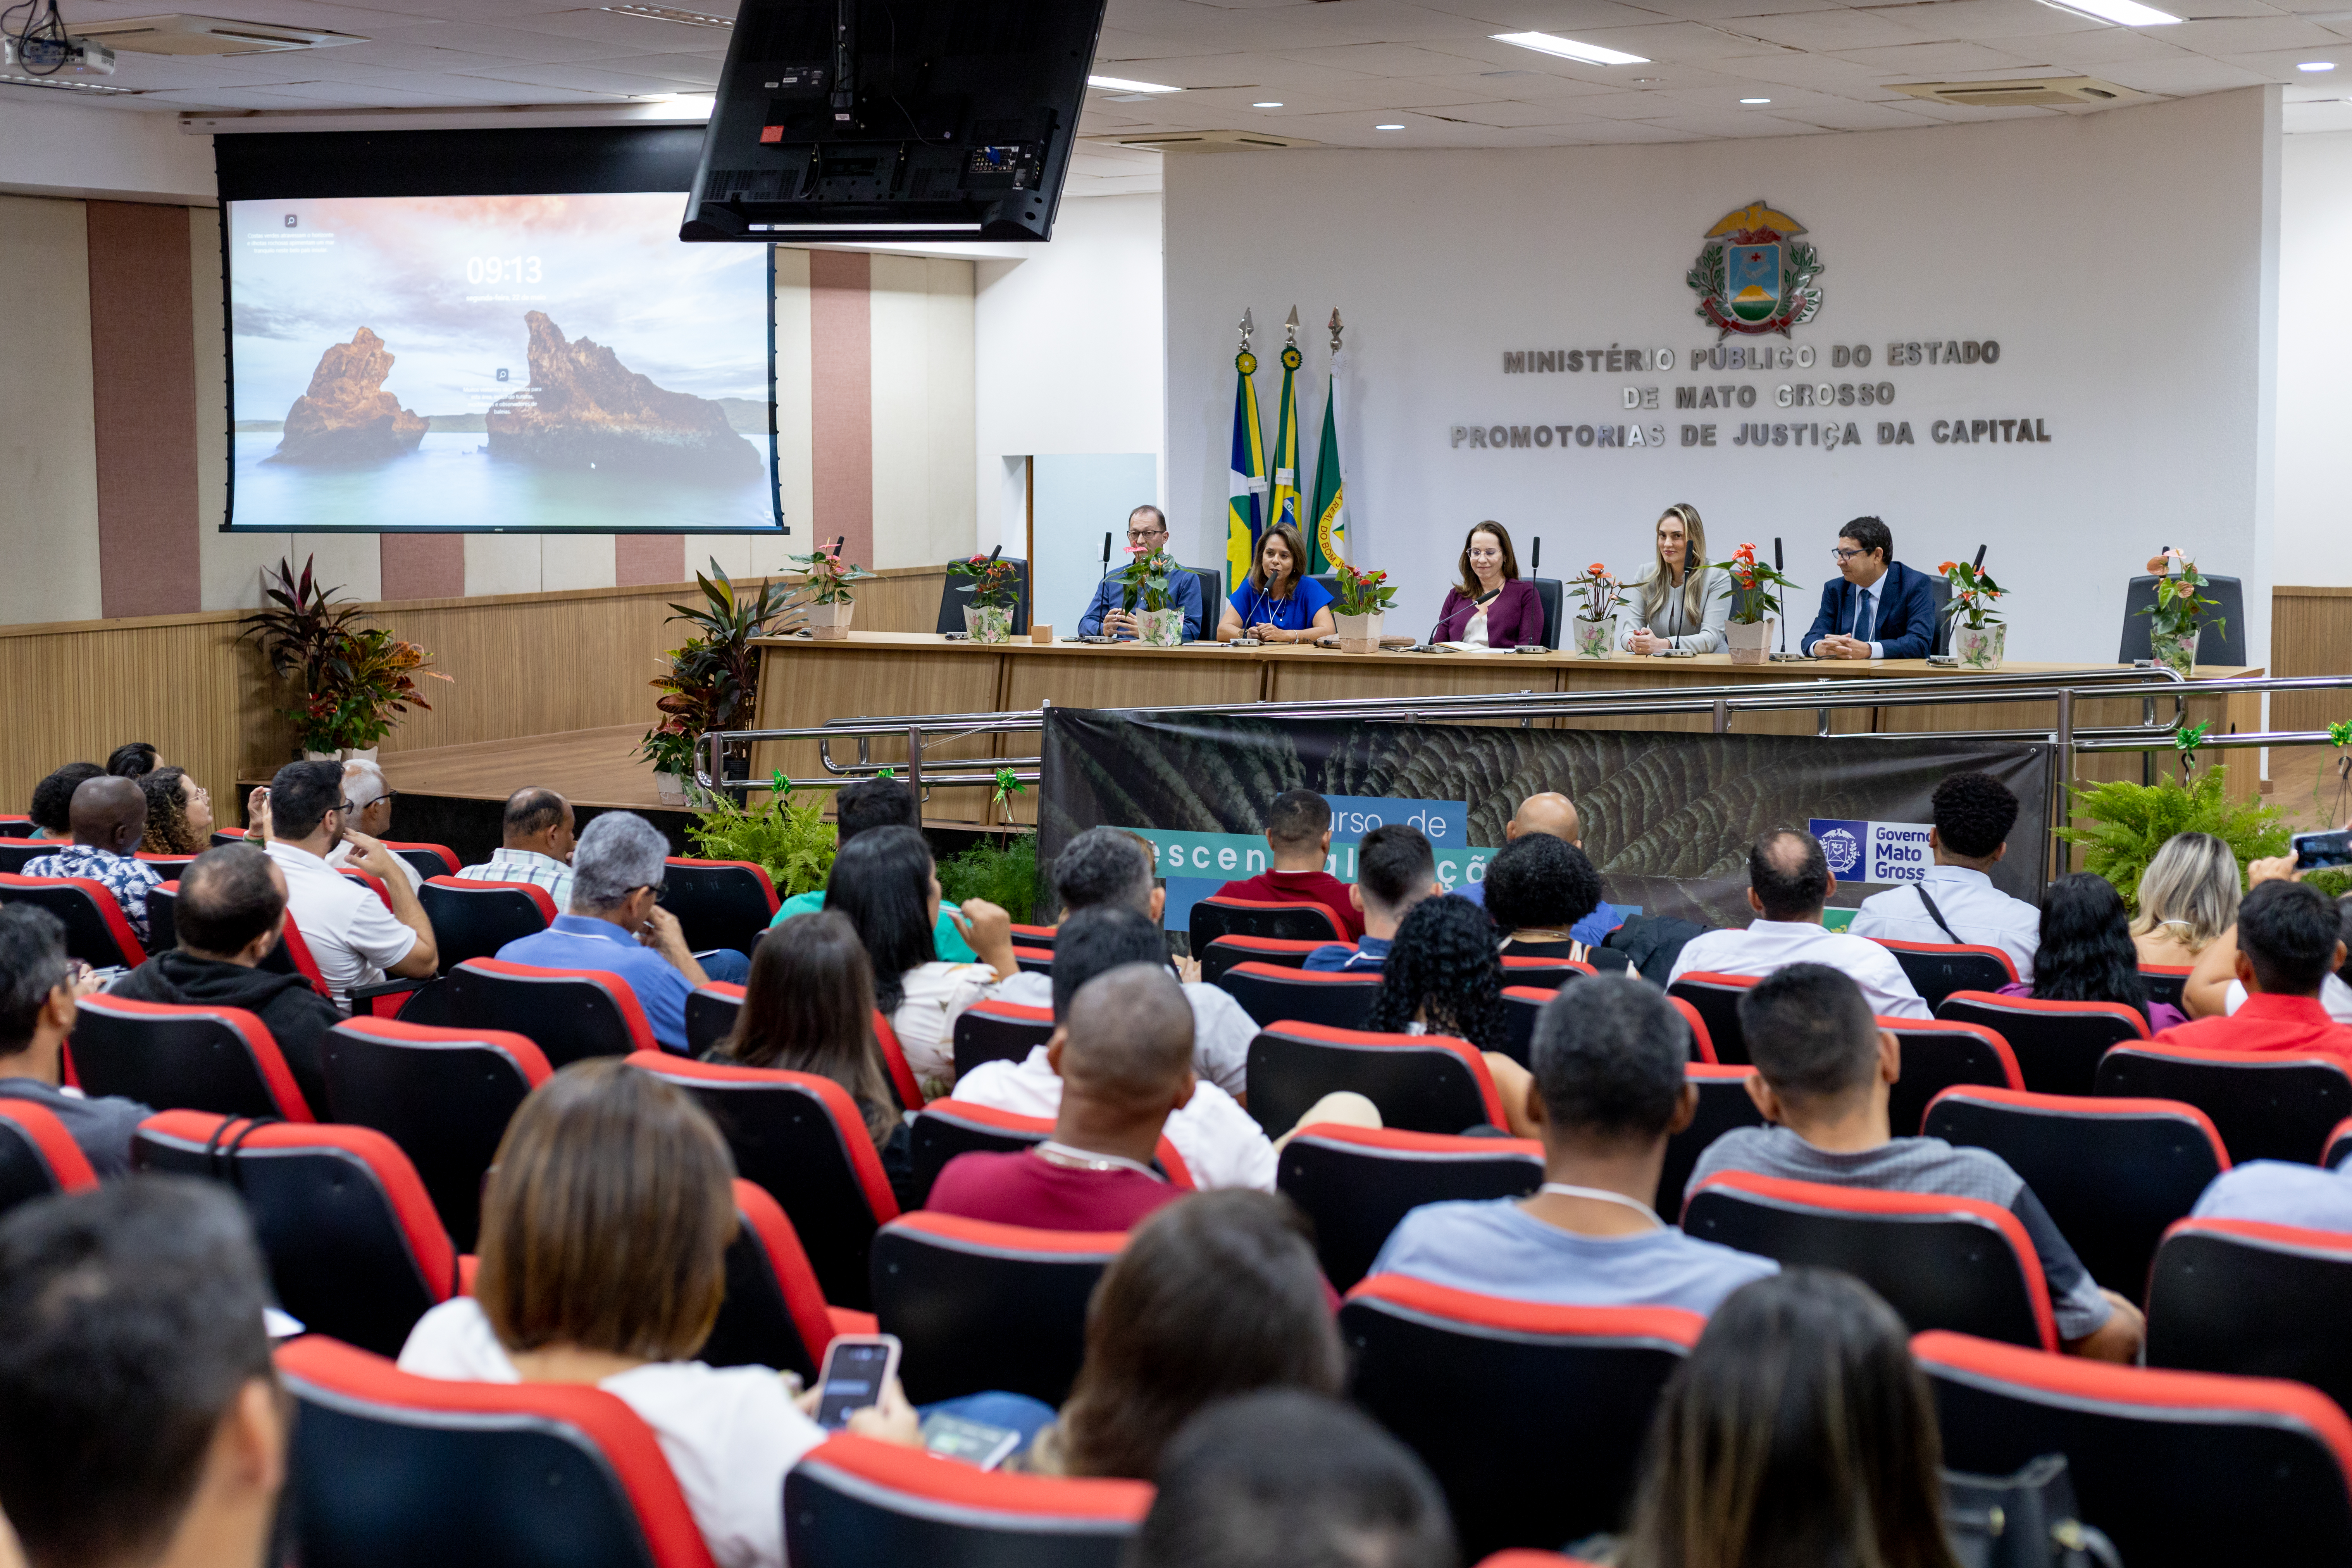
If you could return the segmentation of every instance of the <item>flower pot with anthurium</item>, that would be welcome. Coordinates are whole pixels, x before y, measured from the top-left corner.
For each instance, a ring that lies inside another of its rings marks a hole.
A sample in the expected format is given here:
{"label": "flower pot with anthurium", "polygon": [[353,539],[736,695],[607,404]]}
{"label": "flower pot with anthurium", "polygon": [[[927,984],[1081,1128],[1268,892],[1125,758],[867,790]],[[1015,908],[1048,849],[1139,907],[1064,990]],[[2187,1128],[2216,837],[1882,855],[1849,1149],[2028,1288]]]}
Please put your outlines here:
{"label": "flower pot with anthurium", "polygon": [[1602,563],[1590,564],[1585,574],[1564,584],[1564,587],[1581,590],[1580,601],[1571,620],[1571,647],[1579,657],[1592,658],[1611,658],[1614,616],[1625,599],[1620,584]]}
{"label": "flower pot with anthurium", "polygon": [[949,575],[964,580],[957,590],[971,596],[963,612],[967,633],[974,643],[999,644],[1011,641],[1013,619],[1020,598],[1020,566],[1014,562],[977,554],[948,564]]}
{"label": "flower pot with anthurium", "polygon": [[1343,652],[1370,653],[1380,650],[1385,611],[1399,590],[1390,584],[1385,571],[1360,573],[1344,560],[1336,564],[1338,589],[1332,607],[1339,647]]}
{"label": "flower pot with anthurium", "polygon": [[1740,544],[1730,560],[1710,565],[1729,574],[1733,585],[1732,604],[1726,632],[1733,663],[1763,663],[1769,661],[1775,624],[1783,611],[1780,590],[1795,586],[1793,581],[1757,560],[1753,542]]}
{"label": "flower pot with anthurium", "polygon": [[1960,668],[1986,671],[2000,667],[2005,652],[2005,624],[1990,608],[2005,593],[1986,573],[1973,563],[1947,561],[1937,569],[1952,591],[1942,614],[1950,619],[1950,650]]}

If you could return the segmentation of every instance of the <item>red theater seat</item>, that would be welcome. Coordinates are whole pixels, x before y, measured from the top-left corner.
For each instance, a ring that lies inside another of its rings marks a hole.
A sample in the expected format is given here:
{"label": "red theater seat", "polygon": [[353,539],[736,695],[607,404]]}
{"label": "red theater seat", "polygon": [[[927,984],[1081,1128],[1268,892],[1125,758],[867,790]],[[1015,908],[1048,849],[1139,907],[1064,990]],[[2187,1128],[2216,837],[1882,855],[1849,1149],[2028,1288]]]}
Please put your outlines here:
{"label": "red theater seat", "polygon": [[[135,968],[145,961],[147,954],[113,894],[100,882],[80,878],[37,878],[0,873],[0,903],[26,903],[45,909],[65,924],[68,954],[96,968]],[[61,846],[45,847],[45,852],[53,853]]]}
{"label": "red theater seat", "polygon": [[692,991],[685,1005],[688,1054],[698,1058],[707,1058],[731,1035],[737,1024],[747,992],[745,984],[710,981]]}
{"label": "red theater seat", "polygon": [[1369,1022],[1384,981],[1379,972],[1314,972],[1255,962],[1236,965],[1225,972],[1218,983],[1263,1027],[1285,1019],[1349,1029],[1362,1029]]}
{"label": "red theater seat", "polygon": [[2352,1406],[2352,1235],[2232,1219],[2183,1219],[2168,1229],[2156,1253],[2147,1286],[2147,1365],[2289,1379],[2315,1386],[2342,1405]]}
{"label": "red theater seat", "polygon": [[2012,960],[2004,950],[1992,945],[1930,943],[1873,938],[1894,953],[1914,988],[1932,1011],[1948,995],[1960,991],[1995,992],[2019,978]]}
{"label": "red theater seat", "polygon": [[689,951],[729,949],[748,953],[778,911],[779,900],[766,869],[751,862],[668,858],[662,902],[677,920]]}
{"label": "red theater seat", "polygon": [[1313,938],[1301,940],[1238,935],[1221,935],[1198,952],[1202,966],[1202,980],[1215,985],[1230,969],[1243,963],[1259,963],[1300,969],[1307,954],[1337,939]]}
{"label": "red theater seat", "polygon": [[1250,1045],[1245,1069],[1248,1110],[1271,1136],[1288,1131],[1323,1095],[1342,1089],[1362,1093],[1379,1108],[1384,1125],[1409,1131],[1455,1133],[1475,1125],[1509,1125],[1483,1056],[1467,1043],[1449,1037],[1374,1033],[1308,1023],[1285,1022],[1262,1029]]}
{"label": "red theater seat", "polygon": [[2309,1163],[2323,1149],[2331,1129],[2352,1112],[2352,1077],[2340,1058],[2321,1053],[2248,1052],[2167,1046],[2149,1042],[2116,1046],[2100,1060],[2095,1088],[2097,1096],[2174,1100],[2194,1105],[2210,1119],[2234,1163],[2263,1158]]}
{"label": "red theater seat", "polygon": [[473,958],[493,958],[508,943],[546,931],[559,913],[548,890],[535,884],[480,880],[435,874],[418,887],[418,900],[433,928],[443,973]]}
{"label": "red theater seat", "polygon": [[1460,1291],[1399,1276],[1379,1274],[1353,1288],[1339,1316],[1353,1363],[1352,1399],[1421,1455],[1444,1489],[1466,1557],[1507,1547],[1557,1542],[1623,1527],[1647,1434],[1660,1394],[1705,1327],[1701,1316],[1675,1309],[1580,1308],[1535,1304]]}
{"label": "red theater seat", "polygon": [[984,999],[967,1009],[957,1020],[953,1032],[954,1070],[958,1079],[985,1062],[998,1060],[1021,1061],[1036,1047],[1045,1044],[1054,1031],[1053,1009]]}
{"label": "red theater seat", "polygon": [[132,1164],[141,1170],[222,1180],[239,1192],[251,1216],[281,1305],[309,1328],[387,1355],[396,1355],[418,1317],[457,1291],[457,1255],[411,1163],[388,1137],[363,1127],[260,1121],[189,1110],[169,1110],[146,1119],[133,1137]]}
{"label": "red theater seat", "polygon": [[421,880],[445,875],[454,875],[460,868],[458,858],[453,850],[443,845],[414,841],[397,841],[383,840],[387,849],[416,869]]}
{"label": "red theater seat", "polygon": [[1914,1354],[1933,1384],[1947,1467],[1980,1475],[2010,1475],[2043,1454],[2065,1455],[2083,1521],[2107,1533],[2130,1568],[2213,1568],[2219,1564],[2263,1564],[2266,1568],[2340,1568],[2352,1555],[2352,1420],[2317,1390],[2281,1381],[2145,1369],[2044,1354],[1948,1332],[1927,1332],[1914,1340]]}
{"label": "red theater seat", "polygon": [[307,1123],[315,1118],[268,1030],[254,1014],[234,1007],[148,1003],[100,993],[80,999],[68,1047],[78,1085],[92,1095],[121,1095],[156,1108],[191,1109],[227,1115],[271,1117]]}
{"label": "red theater seat", "polygon": [[578,1059],[659,1049],[633,989],[619,976],[604,971],[540,967],[494,959],[469,959],[449,971],[439,989],[446,998],[438,1023],[459,1029],[492,1029],[521,1034],[537,1045],[551,1068],[559,1068]]}
{"label": "red theater seat", "polygon": [[881,1331],[897,1334],[905,1345],[900,1373],[909,1401],[919,1405],[993,1389],[1025,1394],[1057,1406],[1066,1399],[1082,1361],[1087,1305],[1103,1272],[1124,1246],[1127,1235],[1034,1229],[924,1212],[901,1216],[884,1226],[873,1241],[873,1303]]}
{"label": "red theater seat", "polygon": [[414,1164],[456,1247],[469,1253],[477,1246],[482,1184],[510,1118],[530,1090],[551,1074],[543,1054],[526,1037],[511,1032],[428,1027],[397,1020],[356,1016],[330,1029],[321,1045],[321,1059],[331,1112],[340,1122],[374,1128],[397,1143]]}
{"label": "red theater seat", "polygon": [[[1052,1118],[1034,1118],[951,1098],[930,1100],[916,1117],[910,1128],[910,1157],[917,1195],[915,1206],[920,1206],[945,1164],[966,1152],[1014,1152],[1032,1148],[1051,1137],[1055,1124]],[[1188,1166],[1171,1142],[1162,1135],[1153,1162],[1175,1186],[1190,1191],[1195,1184]]]}
{"label": "red theater seat", "polygon": [[1707,1178],[1689,1190],[1683,1227],[1690,1235],[1774,1258],[1786,1265],[1839,1268],[1874,1288],[1915,1330],[1943,1327],[2053,1352],[2060,1347],[2042,1270],[2029,1237],[2014,1215],[1996,1205],[1966,1198],[1836,1186],[1727,1171]]}
{"label": "red theater seat", "polygon": [[1190,943],[1195,952],[1204,952],[1218,938],[1229,935],[1267,937],[1287,940],[1311,940],[1319,942],[1348,941],[1347,933],[1330,910],[1318,901],[1291,902],[1244,900],[1219,896],[1196,900],[1192,909],[1189,926]]}
{"label": "red theater seat", "polygon": [[2092,1094],[2098,1061],[2109,1048],[2122,1042],[2147,1038],[2146,1021],[2137,1009],[2113,1003],[2059,1001],[1998,995],[1990,991],[1963,990],[1953,993],[1933,1009],[1937,1019],[1983,1025],[1998,1031],[2015,1055],[2027,1089],[2038,1093],[2080,1096]]}
{"label": "red theater seat", "polygon": [[726,1295],[717,1322],[694,1358],[714,1366],[758,1364],[798,1373],[805,1386],[814,1387],[835,1328],[827,1305],[792,1223],[772,1195],[753,1183],[738,1178],[732,1183],[740,1230],[726,1255]]}
{"label": "red theater seat", "polygon": [[291,1436],[284,1506],[292,1552],[308,1568],[383,1568],[429,1563],[499,1564],[500,1568],[713,1568],[711,1556],[653,1432],[619,1397],[588,1385],[547,1383],[492,1384],[442,1381],[401,1373],[390,1361],[315,1333],[279,1347],[278,1367],[301,1411]]}
{"label": "red theater seat", "polygon": [[2183,997],[2187,979],[2193,970],[2193,965],[2142,965],[2138,971],[2149,1003],[2165,1003],[2186,1011]]}
{"label": "red theater seat", "polygon": [[1706,1149],[1725,1132],[1739,1127],[1764,1125],[1764,1120],[1746,1088],[1753,1068],[1694,1061],[1685,1068],[1685,1079],[1697,1091],[1696,1111],[1691,1126],[1669,1138],[1654,1207],[1661,1215],[1682,1214],[1687,1181]]}
{"label": "red theater seat", "polygon": [[1014,923],[1009,926],[1011,940],[1019,946],[1052,951],[1055,947],[1058,927]]}
{"label": "red theater seat", "polygon": [[1982,1025],[1880,1016],[1877,1027],[1895,1034],[1900,1048],[1900,1077],[1890,1091],[1890,1122],[1896,1136],[1916,1135],[1929,1103],[1943,1090],[1961,1084],[2022,1090],[2024,1086],[2018,1064],[2000,1034]]}
{"label": "red theater seat", "polygon": [[2335,1126],[2329,1132],[2321,1154],[2320,1163],[2330,1169],[2337,1168],[2348,1157],[2352,1157],[2352,1118],[2348,1118]]}
{"label": "red theater seat", "polygon": [[1738,1016],[1739,996],[1759,983],[1759,977],[1692,970],[1674,980],[1667,987],[1669,997],[1680,1001],[1696,1013],[1710,1041],[1717,1060],[1727,1065],[1748,1066],[1749,1059]]}
{"label": "red theater seat", "polygon": [[2097,1283],[2137,1301],[2146,1292],[2149,1262],[2167,1226],[2189,1214],[2207,1184],[2231,1163],[2210,1121],[2192,1106],[2171,1100],[2051,1096],[1998,1089],[1965,1087],[1946,1090],[1928,1108],[1924,1131],[1955,1144],[1980,1147],[1998,1154],[2026,1182]]}
{"label": "red theater seat", "polygon": [[88,1160],[61,1121],[39,1104],[0,1097],[0,1215],[26,1201],[63,1193],[88,1190],[99,1184]]}
{"label": "red theater seat", "polygon": [[877,1227],[897,1216],[898,1209],[861,1115],[847,1093],[831,1080],[814,1075],[696,1061],[646,1050],[631,1056],[629,1064],[670,1082],[690,1094],[711,1116],[730,1147],[739,1174],[765,1189],[783,1208],[810,1261],[828,1303],[864,1310],[869,1305],[868,1257]]}
{"label": "red theater seat", "polygon": [[1326,1123],[1305,1128],[1282,1149],[1276,1184],[1313,1220],[1317,1248],[1326,1277],[1336,1289],[1345,1291],[1364,1277],[1395,1226],[1414,1207],[1434,1202],[1523,1197],[1533,1194],[1543,1180],[1543,1146],[1532,1141],[1412,1132],[1389,1128],[1369,1129]]}
{"label": "red theater seat", "polygon": [[[1530,1065],[1532,1039],[1535,1025],[1543,1006],[1557,994],[1557,987],[1545,984],[1515,984],[1507,986],[1501,994],[1506,1006],[1508,1037],[1501,1053],[1524,1065]],[[1696,1009],[1683,998],[1669,998],[1692,1030],[1694,1060],[1713,1065],[1717,1061],[1710,1035]],[[1520,961],[1533,965],[1540,961]]]}
{"label": "red theater seat", "polygon": [[840,1568],[1115,1568],[1153,1500],[1150,1484],[1124,1479],[1071,1479],[984,1471],[888,1444],[843,1434],[810,1453],[786,1475],[783,1492],[786,1551],[793,1563]]}
{"label": "red theater seat", "polygon": [[1051,949],[1039,949],[1015,945],[1012,950],[1017,967],[1021,973],[1050,976],[1054,954]]}
{"label": "red theater seat", "polygon": [[904,1110],[919,1110],[927,1100],[888,1017],[877,1009],[874,1016],[874,1029],[877,1045],[883,1058],[885,1069]]}
{"label": "red theater seat", "polygon": [[26,863],[40,857],[55,853],[67,847],[69,841],[54,839],[33,839],[22,835],[0,836],[0,874],[19,875]]}

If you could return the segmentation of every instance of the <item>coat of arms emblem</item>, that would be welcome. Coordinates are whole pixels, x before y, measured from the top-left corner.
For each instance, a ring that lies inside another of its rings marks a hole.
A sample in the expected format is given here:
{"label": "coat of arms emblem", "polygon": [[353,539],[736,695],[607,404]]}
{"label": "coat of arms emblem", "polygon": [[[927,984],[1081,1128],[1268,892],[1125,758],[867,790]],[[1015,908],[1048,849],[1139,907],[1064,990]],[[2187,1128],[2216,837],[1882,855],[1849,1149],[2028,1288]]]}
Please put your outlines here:
{"label": "coat of arms emblem", "polygon": [[1718,335],[1782,333],[1814,318],[1822,300],[1814,281],[1824,269],[1814,247],[1795,238],[1807,232],[1801,223],[1759,201],[1724,216],[1706,235],[1706,243],[1686,277],[1687,285],[1701,297],[1696,313],[1717,328]]}

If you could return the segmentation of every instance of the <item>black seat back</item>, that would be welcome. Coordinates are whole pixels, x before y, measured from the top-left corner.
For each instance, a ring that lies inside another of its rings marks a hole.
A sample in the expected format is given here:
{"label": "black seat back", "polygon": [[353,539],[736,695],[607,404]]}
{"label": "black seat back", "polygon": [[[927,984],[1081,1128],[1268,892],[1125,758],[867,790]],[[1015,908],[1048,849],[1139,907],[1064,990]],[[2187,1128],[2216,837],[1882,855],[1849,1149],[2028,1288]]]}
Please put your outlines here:
{"label": "black seat back", "polygon": [[733,1033],[744,999],[744,987],[731,983],[712,982],[692,991],[685,1004],[685,1013],[688,1054],[698,1058],[705,1057]]}
{"label": "black seat back", "polygon": [[[950,576],[945,579],[935,627],[935,634],[963,633],[967,628],[963,611],[973,603],[970,579]],[[1030,624],[1030,583],[1028,563],[1019,558],[1002,556],[1003,561],[1017,568],[1017,596],[1009,630],[1016,637],[1027,633]]]}
{"label": "black seat back", "polygon": [[1230,935],[1261,936],[1290,941],[1344,942],[1348,936],[1330,910],[1317,902],[1272,903],[1213,897],[1195,901],[1190,913],[1189,934],[1192,950],[1200,953],[1219,937]]}
{"label": "black seat back", "polygon": [[82,879],[34,879],[0,883],[0,903],[26,903],[43,909],[65,924],[68,954],[96,968],[137,967],[147,956],[117,901],[99,884]]}
{"label": "black seat back", "polygon": [[[2200,665],[2246,666],[2246,626],[2242,579],[2235,576],[2210,576],[2198,596],[2214,601],[2210,609],[2200,606],[2200,633],[2195,662]],[[2117,663],[2127,664],[2152,657],[2151,613],[2156,605],[2156,576],[2144,574],[2128,579]]]}
{"label": "black seat back", "polygon": [[1896,1035],[1900,1049],[1901,1077],[1890,1090],[1890,1123],[1896,1136],[1916,1135],[1931,1100],[1945,1089],[1963,1085],[2013,1089],[2023,1088],[2005,1043],[1990,1029],[1935,1020],[1880,1017],[1879,1026]]}
{"label": "black seat back", "polygon": [[873,1240],[872,1296],[881,1331],[898,1335],[903,1343],[902,1379],[909,1400],[919,1405],[990,1390],[1025,1394],[1057,1406],[1066,1399],[1082,1360],[1087,1301],[1125,1238],[1116,1235],[1027,1229],[920,1212],[886,1225]]}
{"label": "black seat back", "polygon": [[1124,1480],[1031,1476],[997,1471],[983,1475],[931,1462],[922,1451],[849,1437],[820,1447],[786,1473],[782,1494],[786,1550],[793,1563],[822,1564],[904,1564],[932,1568],[1117,1568],[1152,1496],[1148,1484]]}
{"label": "black seat back", "polygon": [[1204,950],[1196,948],[1193,954],[1201,962],[1202,982],[1217,984],[1223,974],[1240,963],[1252,962],[1297,968],[1302,967],[1307,955],[1333,939],[1277,939],[1230,933],[1213,940]]}
{"label": "black seat back", "polygon": [[731,862],[670,858],[667,862],[662,904],[677,919],[689,952],[726,949],[748,953],[776,914],[779,905],[769,879],[759,867]]}
{"label": "black seat back", "polygon": [[2147,1365],[2288,1379],[2318,1388],[2340,1405],[2352,1408],[2352,1339],[2345,1331],[2352,1317],[2352,1237],[2341,1233],[2242,1221],[2187,1219],[2173,1226],[2157,1249],[2148,1282]]}
{"label": "black seat back", "polygon": [[1327,1280],[1344,1292],[1364,1277],[1397,1224],[1412,1209],[1427,1203],[1528,1196],[1544,1179],[1541,1146],[1519,1141],[1405,1132],[1395,1130],[1328,1126],[1293,1137],[1280,1154],[1276,1185],[1313,1220],[1317,1250]]}
{"label": "black seat back", "polygon": [[1218,984],[1263,1027],[1286,1019],[1345,1029],[1366,1028],[1384,982],[1380,972],[1316,972],[1254,963],[1237,965],[1224,972]]}
{"label": "black seat back", "polygon": [[157,1108],[191,1109],[237,1116],[308,1118],[323,1110],[305,1105],[267,1029],[254,1015],[239,1009],[146,1004],[102,994],[81,999],[68,1047],[79,1084],[89,1095],[119,1095]]}
{"label": "black seat back", "polygon": [[1738,977],[1711,977],[1704,972],[1691,972],[1674,981],[1667,988],[1669,995],[1687,1002],[1698,1014],[1706,1029],[1719,1064],[1745,1066],[1749,1060],[1738,1015],[1738,999],[1754,982],[1737,983]]}
{"label": "black seat back", "polygon": [[1055,1029],[1051,1010],[997,1001],[983,1001],[967,1009],[955,1022],[952,1037],[954,1070],[958,1079],[982,1063],[996,1060],[1023,1061],[1035,1047],[1045,1044]]}
{"label": "black seat back", "polygon": [[451,876],[434,876],[417,888],[418,900],[433,928],[443,973],[471,958],[492,958],[508,943],[546,930],[557,910],[544,889],[473,880]]}
{"label": "black seat back", "polygon": [[919,1207],[946,1163],[967,1152],[1016,1152],[1034,1147],[1052,1136],[1052,1122],[1032,1125],[1033,1119],[949,1099],[929,1102],[916,1117],[909,1128],[909,1154],[913,1173],[914,1203]]}
{"label": "black seat back", "polygon": [[2098,1066],[2095,1090],[2101,1096],[2181,1100],[2198,1108],[2213,1122],[2233,1163],[2266,1158],[2310,1164],[2317,1159],[2332,1129],[2352,1111],[2352,1078],[2331,1058],[2293,1055],[2190,1050],[2150,1045],[2125,1045],[2109,1051]]}
{"label": "black seat back", "polygon": [[2116,1005],[2042,1001],[2035,998],[2000,997],[1990,992],[1968,991],[1952,994],[1934,1008],[1937,1019],[1982,1025],[1997,1031],[2009,1045],[2028,1089],[2042,1094],[2084,1096],[2093,1093],[2099,1060],[2113,1046],[2146,1037],[2145,1021],[2132,1009]]}
{"label": "black seat back", "polygon": [[1699,1158],[1715,1140],[1734,1128],[1764,1125],[1764,1118],[1745,1087],[1753,1068],[1692,1062],[1685,1069],[1686,1080],[1697,1089],[1696,1113],[1691,1126],[1669,1138],[1654,1207],[1660,1215],[1672,1216],[1682,1214],[1686,1185]]}
{"label": "black seat back", "polygon": [[442,1023],[452,1028],[504,1030],[522,1035],[537,1045],[553,1069],[593,1057],[623,1055],[655,1045],[649,1031],[640,1037],[620,1002],[622,997],[635,1000],[625,981],[607,975],[604,981],[541,971],[493,959],[476,959],[459,964],[446,974],[435,992],[442,997]]}
{"label": "black seat back", "polygon": [[2017,979],[2011,962],[2000,951],[1972,946],[1881,941],[1895,955],[1910,984],[1932,1011],[1950,994],[1961,991],[1996,992]]}
{"label": "black seat back", "polygon": [[1250,1046],[1246,1060],[1247,1110],[1271,1137],[1286,1132],[1326,1094],[1343,1089],[1363,1094],[1379,1108],[1384,1126],[1412,1131],[1458,1133],[1474,1126],[1503,1124],[1499,1104],[1488,1100],[1493,1089],[1481,1062],[1460,1042],[1433,1037],[1378,1035],[1304,1024],[1286,1024],[1260,1031]]}

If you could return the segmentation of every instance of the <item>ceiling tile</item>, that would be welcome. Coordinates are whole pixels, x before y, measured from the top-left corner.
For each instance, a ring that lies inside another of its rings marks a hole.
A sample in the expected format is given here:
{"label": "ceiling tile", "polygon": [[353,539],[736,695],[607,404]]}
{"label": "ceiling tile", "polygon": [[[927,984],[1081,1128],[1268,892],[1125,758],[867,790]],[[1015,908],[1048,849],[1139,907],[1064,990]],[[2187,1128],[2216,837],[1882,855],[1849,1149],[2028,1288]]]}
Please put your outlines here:
{"label": "ceiling tile", "polygon": [[2026,39],[2019,45],[2020,54],[1994,49],[1979,44],[1958,42],[1920,43],[1890,47],[1837,51],[1842,58],[1884,69],[1898,79],[1955,78],[1971,74],[2039,68],[2045,62],[2023,51],[2034,41]]}
{"label": "ceiling tile", "polygon": [[2013,39],[1988,38],[1978,41],[2016,55],[2035,54],[2052,67],[2096,74],[2116,63],[2174,60],[2194,57],[2161,36],[2171,29],[2145,32],[2116,26],[2082,32]]}

